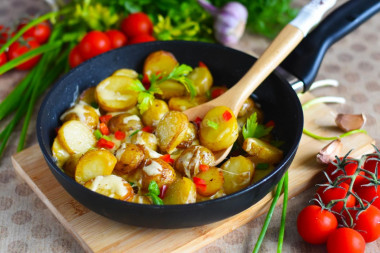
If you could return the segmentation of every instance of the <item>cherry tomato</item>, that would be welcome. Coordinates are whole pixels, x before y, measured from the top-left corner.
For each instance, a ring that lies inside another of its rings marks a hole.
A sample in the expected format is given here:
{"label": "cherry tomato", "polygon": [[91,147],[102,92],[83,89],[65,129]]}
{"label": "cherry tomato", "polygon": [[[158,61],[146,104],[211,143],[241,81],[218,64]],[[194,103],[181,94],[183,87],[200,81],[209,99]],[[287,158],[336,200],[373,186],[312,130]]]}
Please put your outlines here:
{"label": "cherry tomato", "polygon": [[338,223],[336,218],[333,213],[326,210],[322,210],[321,206],[313,205],[309,205],[302,210],[299,214],[297,220],[297,228],[300,235],[306,242],[314,244],[321,244],[326,242],[328,237],[330,233],[336,230]]}
{"label": "cherry tomato", "polygon": [[7,27],[2,26],[4,25],[0,25],[0,46],[6,43],[8,39],[9,35],[9,28]]}
{"label": "cherry tomato", "polygon": [[349,228],[339,228],[331,233],[328,238],[327,243],[327,249],[328,253],[365,253],[365,242],[361,234],[353,229]]}
{"label": "cherry tomato", "polygon": [[[325,171],[331,180],[334,181],[339,176],[344,175],[344,172],[341,170],[337,170],[337,168],[334,164],[330,163]],[[344,167],[344,169],[347,175],[353,175],[356,171],[358,167],[358,162],[355,160],[348,158],[347,157],[347,162]],[[364,175],[364,172],[360,172],[356,179],[354,183],[355,185],[360,183],[360,182],[365,178],[361,176]],[[350,184],[351,180],[352,179],[349,179],[344,181],[345,183]],[[334,160],[335,164],[338,161]]]}
{"label": "cherry tomato", "polygon": [[377,178],[380,179],[380,159],[379,157],[375,155],[370,155],[366,160],[363,167],[364,169],[369,171],[373,173],[375,173],[377,167]]}
{"label": "cherry tomato", "polygon": [[[349,185],[343,182],[339,184],[335,188],[331,188],[326,190],[327,186],[320,186],[317,191],[317,195],[319,195],[322,201],[325,205],[329,204],[332,200],[342,199],[346,197],[349,187]],[[338,201],[330,210],[340,213],[343,207],[343,201]],[[353,195],[349,195],[349,196],[346,203],[346,207],[351,207],[355,206],[355,202],[356,200],[354,196]]]}
{"label": "cherry tomato", "polygon": [[[26,31],[23,35],[24,38],[34,38],[41,44],[45,43],[49,38],[51,33],[51,29],[49,23],[46,21],[44,21],[32,27]],[[23,23],[19,25],[17,30],[19,30],[27,24]]]}
{"label": "cherry tomato", "polygon": [[84,60],[80,54],[79,49],[77,44],[70,52],[69,57],[69,64],[71,68],[73,68],[77,66],[83,62]]}
{"label": "cherry tomato", "polygon": [[148,42],[157,40],[152,36],[147,34],[143,34],[132,38],[129,42],[129,44],[134,44]]}
{"label": "cherry tomato", "polygon": [[366,179],[359,185],[355,185],[354,189],[356,193],[360,198],[369,202],[370,202],[373,200],[375,201],[371,204],[373,205],[380,209],[380,185],[374,186],[376,185],[370,186],[366,185],[370,182]]}
{"label": "cherry tomato", "polygon": [[141,12],[137,12],[139,13],[135,13],[131,14],[122,20],[121,27],[121,29],[127,37],[134,37],[139,35],[146,34],[151,35],[153,32],[153,24],[147,15]]}
{"label": "cherry tomato", "polygon": [[[363,237],[365,241],[366,242],[370,242],[374,241],[380,237],[380,210],[376,207],[372,205],[369,205],[366,210],[365,210],[361,212],[360,213],[357,218],[356,218],[358,211],[354,210],[350,210],[351,217],[354,219],[354,224],[353,229],[357,230]],[[351,222],[349,218],[347,214],[346,217],[346,221],[349,226]]]}
{"label": "cherry tomato", "polygon": [[109,37],[109,38],[111,42],[111,47],[113,48],[117,48],[125,46],[127,43],[127,37],[121,32],[117,30],[110,30],[104,33]]}
{"label": "cherry tomato", "polygon": [[86,60],[105,52],[109,51],[111,48],[111,44],[110,40],[106,34],[102,32],[98,31],[89,31],[83,38],[79,44],[79,50],[81,55],[84,60]]}
{"label": "cherry tomato", "polygon": [[[8,56],[9,60],[15,59],[16,58],[26,53],[27,52],[40,46],[40,45],[35,39],[29,38],[25,43],[25,45],[17,41],[11,44],[8,50]],[[28,70],[35,66],[38,62],[42,55],[38,55],[23,63],[15,67],[16,69],[21,70]]]}
{"label": "cherry tomato", "polygon": [[0,54],[0,66],[1,66],[7,62],[7,57],[5,52],[4,52]]}

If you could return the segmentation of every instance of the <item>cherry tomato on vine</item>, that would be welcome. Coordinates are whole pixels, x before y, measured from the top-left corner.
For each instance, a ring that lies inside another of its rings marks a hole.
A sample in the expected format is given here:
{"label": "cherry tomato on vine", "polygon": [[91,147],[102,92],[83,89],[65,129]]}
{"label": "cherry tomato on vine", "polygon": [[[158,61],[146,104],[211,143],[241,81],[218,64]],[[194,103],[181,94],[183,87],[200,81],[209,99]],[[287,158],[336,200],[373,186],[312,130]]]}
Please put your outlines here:
{"label": "cherry tomato on vine", "polygon": [[87,60],[93,57],[108,51],[111,49],[111,42],[107,35],[105,33],[98,31],[89,31],[83,38],[79,44],[79,51],[81,55],[84,60]]}
{"label": "cherry tomato on vine", "polygon": [[0,54],[0,66],[1,66],[7,62],[7,57],[5,52],[4,52]]}
{"label": "cherry tomato on vine", "polygon": [[111,43],[111,47],[113,48],[117,48],[125,46],[127,43],[127,37],[121,32],[117,30],[110,30],[105,32],[105,33],[109,38]]}
{"label": "cherry tomato on vine", "polygon": [[4,25],[0,25],[0,46],[1,46],[7,42],[9,35],[9,28],[7,27],[2,26]]}
{"label": "cherry tomato on vine", "polygon": [[[343,182],[334,187],[326,190],[327,186],[320,186],[317,191],[317,195],[319,195],[322,201],[325,205],[329,204],[331,201],[345,198],[347,194],[349,189],[349,185]],[[332,206],[331,210],[340,213],[343,207],[344,203],[343,201],[339,201],[333,206]],[[355,206],[355,202],[356,200],[354,196],[353,195],[349,195],[346,202],[346,207],[351,207]],[[319,199],[318,196],[317,199]]]}
{"label": "cherry tomato on vine", "polygon": [[[35,39],[41,44],[45,43],[49,38],[51,33],[51,29],[49,23],[46,21],[44,21],[32,27],[27,30],[23,35],[24,38],[33,38]],[[23,23],[18,26],[18,30],[19,30],[27,24]]]}
{"label": "cherry tomato on vine", "polygon": [[70,52],[68,58],[70,67],[73,68],[77,66],[83,62],[84,60],[80,54],[79,49],[77,44]]}
{"label": "cherry tomato on vine", "polygon": [[[9,60],[12,60],[22,55],[31,50],[39,47],[40,45],[35,39],[29,38],[26,42],[25,40],[25,45],[22,43],[17,41],[11,44],[8,50],[8,56]],[[16,69],[21,70],[28,70],[35,66],[38,62],[42,55],[38,55],[19,65],[15,67]]]}
{"label": "cherry tomato on vine", "polygon": [[[336,167],[333,163],[329,163],[327,168],[325,171],[331,180],[334,181],[339,176],[344,175],[344,172],[341,170],[337,170],[337,165]],[[344,168],[345,171],[347,176],[353,175],[356,171],[358,167],[358,163],[357,161],[350,158],[346,158],[347,162]],[[360,183],[360,182],[365,178],[361,176],[364,175],[364,172],[360,172],[356,179],[354,183],[355,185]],[[349,179],[344,181],[345,183],[350,184],[351,180],[352,179]],[[334,164],[338,161],[334,160]]]}
{"label": "cherry tomato on vine", "polygon": [[379,157],[375,155],[370,155],[366,160],[363,167],[364,169],[369,171],[373,173],[375,173],[377,167],[377,178],[380,179],[380,159]]}
{"label": "cherry tomato on vine", "polygon": [[309,205],[304,208],[299,214],[297,220],[297,228],[300,235],[306,242],[314,244],[321,244],[326,242],[329,234],[336,230],[338,223],[336,218],[333,213],[326,210],[322,210],[321,206],[313,205]]}
{"label": "cherry tomato on vine", "polygon": [[157,40],[152,36],[147,34],[143,34],[132,38],[129,42],[129,44],[134,44],[148,42]]}
{"label": "cherry tomato on vine", "polygon": [[[374,241],[380,237],[380,210],[376,207],[372,205],[369,205],[366,210],[365,210],[361,212],[360,213],[357,218],[356,218],[358,211],[354,210],[350,210],[351,217],[355,220],[353,222],[354,224],[353,229],[357,230],[363,237],[365,241],[366,242],[370,242]],[[351,221],[348,215],[346,215],[346,221],[349,226],[351,222]]]}
{"label": "cherry tomato on vine", "polygon": [[372,202],[373,200],[375,201],[371,204],[373,205],[380,209],[380,185],[375,186],[375,185],[369,186],[371,185],[366,185],[370,182],[366,179],[359,185],[355,185],[354,189],[356,193],[360,198],[369,202]]}
{"label": "cherry tomato on vine", "polygon": [[141,12],[137,12],[137,13],[130,14],[130,15],[123,19],[121,25],[121,29],[127,37],[134,37],[139,35],[146,34],[151,35],[153,32],[153,24],[150,19],[147,15]]}
{"label": "cherry tomato on vine", "polygon": [[327,249],[328,253],[365,253],[365,242],[361,234],[355,230],[350,228],[339,228],[331,233],[328,238],[327,243]]}

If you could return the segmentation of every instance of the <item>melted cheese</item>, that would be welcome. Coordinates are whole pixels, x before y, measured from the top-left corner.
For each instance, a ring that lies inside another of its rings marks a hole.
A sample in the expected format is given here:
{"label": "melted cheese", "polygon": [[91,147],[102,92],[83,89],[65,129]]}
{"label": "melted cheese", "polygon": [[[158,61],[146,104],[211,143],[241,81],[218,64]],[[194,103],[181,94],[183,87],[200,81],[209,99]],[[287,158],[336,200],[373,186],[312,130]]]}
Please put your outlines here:
{"label": "melted cheese", "polygon": [[127,123],[132,120],[139,121],[140,123],[140,118],[136,115],[132,115],[130,116],[124,117],[123,122],[125,124],[129,124]]}
{"label": "melted cheese", "polygon": [[80,121],[85,123],[86,121],[85,113],[89,113],[89,111],[85,108],[83,107],[86,105],[88,106],[85,102],[81,101],[79,103],[72,108],[67,111],[63,114],[61,115],[60,120],[63,121],[63,120],[67,115],[72,113],[77,115]]}
{"label": "melted cheese", "polygon": [[155,161],[151,161],[153,162],[149,165],[144,167],[143,170],[148,176],[152,176],[159,175],[162,173],[163,169],[161,165],[157,162]]}
{"label": "melted cheese", "polygon": [[115,175],[110,175],[106,176],[97,176],[93,181],[91,185],[90,189],[96,192],[99,191],[101,192],[105,190],[106,192],[110,192],[109,198],[110,197],[115,197],[115,195],[120,197],[124,197],[128,194],[128,190],[125,186],[124,184],[125,182],[122,178]]}

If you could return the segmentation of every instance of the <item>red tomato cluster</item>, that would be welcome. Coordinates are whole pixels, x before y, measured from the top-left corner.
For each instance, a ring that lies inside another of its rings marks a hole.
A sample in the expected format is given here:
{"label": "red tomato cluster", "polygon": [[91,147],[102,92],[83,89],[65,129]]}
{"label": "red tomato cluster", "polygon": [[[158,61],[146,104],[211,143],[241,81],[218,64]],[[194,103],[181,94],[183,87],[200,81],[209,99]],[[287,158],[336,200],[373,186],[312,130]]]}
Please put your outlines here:
{"label": "red tomato cluster", "polygon": [[347,253],[351,252],[355,253],[364,252],[366,243],[376,241],[380,236],[380,180],[380,153],[378,150],[376,153],[362,156],[361,160],[356,160],[349,157],[343,157],[330,163],[326,169],[325,173],[328,182],[321,184],[317,190],[315,198],[315,204],[305,207],[299,214],[297,220],[297,228],[300,235],[306,242],[313,244],[320,244],[327,243],[327,249],[329,253]]}
{"label": "red tomato cluster", "polygon": [[90,31],[83,37],[79,44],[72,49],[69,55],[69,63],[71,67],[75,67],[84,61],[115,48],[122,47],[129,44],[141,43],[146,42],[153,41],[156,39],[152,36],[153,30],[153,24],[146,14],[140,12],[131,14],[122,20],[121,25],[121,30],[117,30],[115,29],[104,32],[98,31]]}
{"label": "red tomato cluster", "polygon": [[[0,66],[4,64],[9,60],[12,60],[24,54],[33,49],[37,48],[41,45],[47,42],[51,33],[51,29],[48,22],[45,21],[41,23],[28,29],[19,40],[11,44],[7,50],[7,51],[0,54]],[[41,57],[41,55],[34,57],[27,61],[18,65],[19,66],[14,67],[19,70],[28,70],[35,66],[38,62]],[[10,29],[0,25],[0,46],[4,45],[11,36],[15,34],[15,32],[10,35]],[[23,22],[18,25],[16,32],[23,28],[27,23]]]}

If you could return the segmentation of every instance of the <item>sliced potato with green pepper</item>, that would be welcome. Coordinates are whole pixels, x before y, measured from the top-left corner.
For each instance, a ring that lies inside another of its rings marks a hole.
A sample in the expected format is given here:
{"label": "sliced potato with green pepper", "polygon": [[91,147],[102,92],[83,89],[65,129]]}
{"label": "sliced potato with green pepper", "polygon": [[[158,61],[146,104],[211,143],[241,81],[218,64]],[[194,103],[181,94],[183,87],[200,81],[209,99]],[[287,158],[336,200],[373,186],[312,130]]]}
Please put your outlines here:
{"label": "sliced potato with green pepper", "polygon": [[79,121],[75,120],[71,120],[66,122],[62,125],[58,131],[58,138],[60,142],[66,151],[70,154],[80,154],[84,153],[94,146],[96,142],[95,136],[89,128],[83,123]]}
{"label": "sliced potato with green pepper", "polygon": [[261,161],[271,164],[275,164],[279,162],[280,162],[283,157],[283,152],[279,149],[268,143],[256,138],[248,138],[244,141],[243,146],[243,148],[247,153],[253,157],[255,157]]}
{"label": "sliced potato with green pepper", "polygon": [[137,100],[138,94],[130,89],[134,82],[134,79],[124,76],[110,76],[99,83],[96,87],[96,96],[99,105],[103,110],[111,112],[118,111],[122,111],[131,108],[137,104]]}
{"label": "sliced potato with green pepper", "polygon": [[110,151],[101,149],[102,150],[91,150],[87,152],[80,158],[76,167],[75,174],[75,180],[79,183],[83,184],[92,179],[98,176],[105,176],[111,174],[117,162],[116,158]]}
{"label": "sliced potato with green pepper", "polygon": [[91,190],[103,195],[116,199],[121,200],[128,200],[132,198],[134,194],[133,190],[130,184],[122,178],[115,175],[108,175],[104,176],[98,176],[90,180],[83,185]]}
{"label": "sliced potato with green pepper", "polygon": [[233,113],[228,107],[224,106],[217,106],[208,111],[202,121],[200,126],[199,137],[200,143],[212,151],[218,151],[226,149],[234,143],[238,137],[238,126],[236,118]]}
{"label": "sliced potato with green pepper", "polygon": [[246,187],[251,183],[255,170],[254,164],[247,158],[242,156],[238,156],[236,157],[232,157],[223,164],[221,168],[223,172],[224,178],[224,183],[223,187],[226,194],[230,194],[240,190]]}
{"label": "sliced potato with green pepper", "polygon": [[159,50],[152,53],[148,55],[144,62],[143,70],[143,74],[149,76],[153,74],[156,75],[160,74],[164,76],[169,74],[178,64],[178,62],[173,54],[169,52],[163,50]]}
{"label": "sliced potato with green pepper", "polygon": [[177,178],[168,188],[163,199],[164,204],[170,205],[181,204],[186,204],[195,203],[197,194],[196,188],[194,183],[190,179],[186,177],[181,177],[183,178]]}
{"label": "sliced potato with green pepper", "polygon": [[192,80],[198,95],[204,95],[211,87],[213,83],[213,78],[208,68],[206,67],[197,67],[193,69],[193,70],[188,76],[189,79]]}

